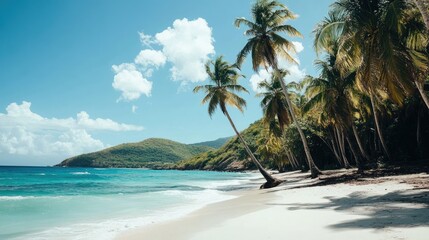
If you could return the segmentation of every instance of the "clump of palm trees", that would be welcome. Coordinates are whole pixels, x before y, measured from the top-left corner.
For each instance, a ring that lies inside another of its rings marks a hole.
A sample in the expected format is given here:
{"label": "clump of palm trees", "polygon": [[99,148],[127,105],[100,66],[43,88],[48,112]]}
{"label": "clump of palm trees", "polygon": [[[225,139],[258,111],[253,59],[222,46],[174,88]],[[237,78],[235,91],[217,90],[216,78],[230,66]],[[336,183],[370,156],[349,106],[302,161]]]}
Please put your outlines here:
{"label": "clump of palm trees", "polygon": [[[314,62],[320,73],[317,77],[308,76],[299,83],[286,84],[284,80],[288,72],[279,68],[279,58],[294,63],[295,46],[284,36],[301,37],[300,32],[286,22],[296,17],[286,6],[275,0],[257,0],[251,10],[251,19],[237,18],[235,22],[236,27],[246,26],[245,33],[249,40],[239,53],[235,64],[229,64],[220,57],[206,65],[207,73],[214,85],[197,86],[194,91],[204,90],[206,94],[202,103],[209,102],[209,116],[219,107],[230,122],[238,137],[243,143],[248,154],[267,181],[266,187],[272,187],[281,183],[266,171],[249,148],[229,116],[226,106],[231,105],[242,111],[246,101],[233,92],[248,91],[238,84],[237,80],[241,76],[238,71],[247,56],[251,55],[253,71],[257,72],[263,69],[271,73],[271,77],[262,82],[259,87],[264,90],[257,96],[262,97],[261,105],[264,115],[264,122],[267,126],[267,139],[260,142],[262,146],[258,150],[258,154],[267,159],[274,159],[278,166],[284,166],[286,162],[294,168],[301,168],[303,164],[299,159],[304,158],[313,178],[322,173],[316,165],[308,139],[316,135],[332,153],[339,166],[349,168],[355,163],[361,172],[371,160],[379,159],[380,155],[374,154],[374,150],[381,149],[385,159],[392,160],[382,123],[399,114],[412,99],[426,105],[426,115],[429,108],[429,99],[424,87],[428,80],[429,66],[428,2],[421,0],[338,0],[332,4],[327,17],[316,26],[314,46],[321,59]],[[294,150],[297,146],[290,146],[291,129],[297,130],[304,154],[300,157]],[[417,118],[419,132],[421,127],[419,114]]]}

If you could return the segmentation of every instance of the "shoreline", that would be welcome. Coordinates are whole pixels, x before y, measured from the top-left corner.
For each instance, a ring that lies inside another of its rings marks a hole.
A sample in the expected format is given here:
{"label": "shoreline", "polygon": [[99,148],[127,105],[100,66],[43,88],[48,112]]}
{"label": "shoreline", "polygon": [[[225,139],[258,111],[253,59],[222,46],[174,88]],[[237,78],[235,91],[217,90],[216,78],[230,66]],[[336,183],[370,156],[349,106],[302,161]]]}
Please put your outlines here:
{"label": "shoreline", "polygon": [[[1,186],[6,186],[0,197],[2,217],[0,217],[1,227],[0,239],[113,239],[123,232],[143,226],[181,218],[209,204],[237,197],[234,192],[247,187],[257,188],[254,180],[259,176],[250,173],[242,174],[217,173],[193,171],[182,172],[168,171],[136,171],[117,169],[73,169],[45,168],[37,169],[20,168],[1,172],[9,174]],[[28,176],[28,180],[33,183],[26,188],[22,187],[20,192],[15,192],[14,187],[18,181],[22,181],[23,176]],[[64,189],[64,182],[68,187]],[[25,231],[21,226],[26,226]]]}
{"label": "shoreline", "polygon": [[324,181],[306,178],[306,173],[292,172],[278,175],[289,180],[284,184],[274,189],[258,190],[238,190],[230,193],[239,197],[207,205],[180,218],[152,224],[132,229],[118,234],[115,239],[122,240],[147,239],[169,239],[173,235],[175,240],[220,239],[284,239],[285,235],[294,239],[311,239],[317,237],[321,239],[390,239],[394,238],[403,239],[424,239],[429,233],[429,191],[427,187],[420,188],[412,184],[417,179],[425,182],[429,181],[429,176],[427,173],[381,177],[375,183],[373,179],[361,180],[355,183],[340,183],[329,185],[312,186]]}

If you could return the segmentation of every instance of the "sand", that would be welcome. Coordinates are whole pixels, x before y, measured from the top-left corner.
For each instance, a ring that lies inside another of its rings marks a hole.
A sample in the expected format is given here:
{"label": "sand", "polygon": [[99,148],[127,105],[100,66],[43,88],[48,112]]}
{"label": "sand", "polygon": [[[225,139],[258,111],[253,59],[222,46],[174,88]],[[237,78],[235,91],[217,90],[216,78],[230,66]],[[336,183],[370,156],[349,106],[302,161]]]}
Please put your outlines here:
{"label": "sand", "polygon": [[429,183],[429,175],[424,173],[397,176],[363,180],[357,182],[353,182],[329,185],[308,187],[309,185],[318,184],[321,180],[313,180],[306,178],[305,174],[295,172],[282,175],[288,181],[280,187],[266,190],[254,190],[235,192],[238,197],[234,199],[209,205],[180,219],[162,223],[158,223],[128,231],[118,236],[118,240],[169,240],[237,240],[318,239],[341,240],[366,239],[370,240],[401,239],[425,240],[429,239],[429,189],[418,183]]}

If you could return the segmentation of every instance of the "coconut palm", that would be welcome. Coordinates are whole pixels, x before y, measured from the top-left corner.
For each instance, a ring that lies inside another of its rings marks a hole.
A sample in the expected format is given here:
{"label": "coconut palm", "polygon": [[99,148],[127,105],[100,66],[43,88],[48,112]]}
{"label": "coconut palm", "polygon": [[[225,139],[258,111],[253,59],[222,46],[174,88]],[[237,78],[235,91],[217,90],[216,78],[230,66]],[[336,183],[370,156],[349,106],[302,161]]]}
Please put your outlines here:
{"label": "coconut palm", "polygon": [[[405,44],[406,52],[411,56],[414,61],[415,69],[416,69],[414,77],[412,78],[417,89],[427,108],[429,109],[429,98],[424,90],[424,86],[427,75],[429,68],[429,57],[427,53],[427,48],[429,41],[429,33],[428,35],[429,28],[425,27],[420,16],[422,11],[420,8],[420,12],[412,6],[408,8],[402,14],[403,18],[401,26],[402,27],[401,32],[402,40]],[[428,4],[426,10],[429,11],[429,6]],[[422,2],[419,0],[415,0],[415,2]]]}
{"label": "coconut palm", "polygon": [[[258,97],[262,97],[261,104],[263,111],[264,118],[268,123],[273,122],[278,122],[279,130],[277,135],[282,135],[285,126],[290,124],[291,120],[290,115],[286,101],[285,96],[280,83],[280,79],[276,78],[272,76],[270,80],[265,80],[260,83],[258,87],[263,90],[262,92],[257,94]],[[275,133],[277,131],[270,131]],[[274,130],[271,127],[270,130]]]}
{"label": "coconut palm", "polygon": [[[273,177],[267,172],[256,158],[237,129],[227,110],[227,105],[235,107],[242,112],[246,104],[245,100],[234,93],[235,92],[247,92],[246,89],[237,83],[238,79],[241,75],[237,71],[235,65],[229,65],[220,55],[214,62],[212,61],[208,62],[205,66],[209,78],[213,84],[209,85],[196,86],[193,91],[195,92],[204,91],[206,95],[202,101],[203,104],[208,103],[208,112],[211,117],[218,107],[219,107],[230,123],[237,136],[243,144],[246,151],[255,165],[266,180],[267,182],[260,187],[263,188],[267,188],[274,187],[280,184],[281,181]],[[211,68],[213,65],[213,71]]]}
{"label": "coconut palm", "polygon": [[[352,128],[356,140],[362,155],[366,160],[368,158],[354,124],[354,119],[353,115],[354,111],[353,101],[355,89],[355,74],[352,73],[347,76],[343,77],[335,65],[336,59],[336,55],[327,54],[325,60],[316,60],[315,65],[321,71],[319,78],[307,77],[312,80],[306,90],[306,94],[310,98],[304,108],[305,113],[314,108],[319,109],[319,122],[320,122],[332,129],[333,133],[331,139],[332,144],[331,149],[338,160],[342,160],[342,162],[346,168],[349,166],[345,150],[345,141],[346,139],[354,156],[356,154],[350,141],[347,135],[347,129]],[[356,156],[358,168],[362,167]],[[335,52],[337,48],[334,44],[331,49]]]}
{"label": "coconut palm", "polygon": [[[290,62],[297,63],[290,53],[296,52],[295,48],[292,42],[283,37],[280,33],[286,33],[291,36],[301,36],[300,32],[290,25],[284,24],[287,20],[294,19],[296,16],[282,4],[275,0],[258,0],[253,6],[251,12],[253,21],[243,18],[238,18],[234,21],[237,28],[244,24],[248,27],[244,34],[250,37],[243,48],[239,53],[237,57],[237,65],[240,67],[247,55],[251,54],[253,70],[257,72],[261,66],[267,70],[271,67],[273,70],[273,74],[280,74],[278,64],[278,58],[280,57]],[[296,125],[302,141],[306,155],[307,161],[311,171],[311,175],[314,179],[321,173],[315,164],[311,155],[306,138],[300,126],[288,95],[287,88],[282,78],[280,82],[282,88],[285,95],[285,99],[289,109],[291,118]]]}
{"label": "coconut palm", "polygon": [[385,154],[389,159],[389,154],[379,122],[379,104],[387,98],[398,104],[402,104],[403,100],[412,93],[412,82],[408,79],[415,81],[417,65],[422,66],[421,59],[415,60],[423,55],[408,50],[402,35],[404,31],[403,14],[407,8],[407,4],[402,0],[370,0],[366,1],[346,0],[339,0],[332,5],[331,16],[318,26],[315,43],[317,49],[324,48],[330,50],[326,45],[330,43],[331,36],[336,34],[340,35],[340,48],[337,55],[337,64],[343,75],[355,70],[358,85],[362,91],[367,92],[370,97],[375,125],[380,140]]}

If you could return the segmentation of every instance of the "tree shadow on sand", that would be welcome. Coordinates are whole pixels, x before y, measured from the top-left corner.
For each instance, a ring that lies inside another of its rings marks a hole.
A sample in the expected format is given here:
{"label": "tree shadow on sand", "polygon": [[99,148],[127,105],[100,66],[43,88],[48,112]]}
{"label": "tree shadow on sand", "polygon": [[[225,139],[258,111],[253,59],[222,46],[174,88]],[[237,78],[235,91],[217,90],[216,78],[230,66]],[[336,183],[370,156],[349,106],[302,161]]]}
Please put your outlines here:
{"label": "tree shadow on sand", "polygon": [[[346,197],[341,198],[327,197],[329,203],[311,204],[286,204],[290,206],[288,210],[313,209],[332,209],[336,211],[353,212],[366,218],[356,219],[332,225],[329,227],[342,229],[349,228],[368,228],[379,229],[387,227],[406,227],[429,226],[429,191],[423,191],[408,190],[404,191],[397,191],[380,196],[366,196],[361,192],[355,192],[350,194]],[[282,204],[272,204],[275,205],[284,205]]]}

